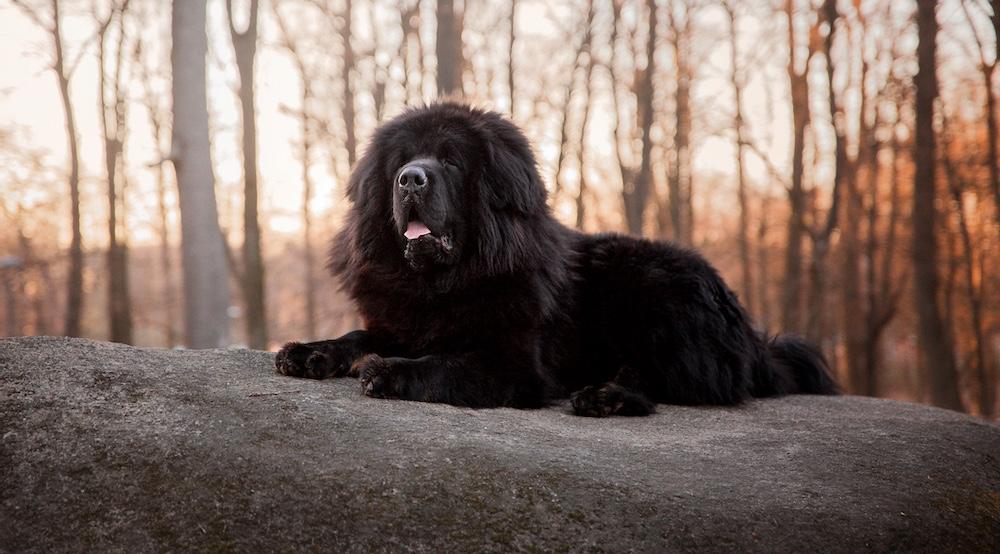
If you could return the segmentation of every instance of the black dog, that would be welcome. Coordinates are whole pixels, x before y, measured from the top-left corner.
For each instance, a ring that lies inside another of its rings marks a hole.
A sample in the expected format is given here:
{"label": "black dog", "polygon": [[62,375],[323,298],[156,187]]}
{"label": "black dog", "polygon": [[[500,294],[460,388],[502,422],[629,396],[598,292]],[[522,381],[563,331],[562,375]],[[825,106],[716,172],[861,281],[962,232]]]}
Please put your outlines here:
{"label": "black dog", "polygon": [[408,111],[379,128],[348,182],[347,195],[352,204],[345,226],[334,241],[331,266],[362,313],[366,328],[333,340],[286,344],[276,356],[277,371],[297,377],[360,376],[364,395],[482,407],[538,407],[570,393],[576,414],[591,416],[650,414],[655,403],[730,405],[754,397],[794,393],[836,393],[819,350],[796,338],[782,337],[767,341],[752,328],[748,315],[712,266],[695,252],[668,244],[609,234],[589,236],[566,229],[551,216],[531,148],[519,129],[499,115],[450,102]]}

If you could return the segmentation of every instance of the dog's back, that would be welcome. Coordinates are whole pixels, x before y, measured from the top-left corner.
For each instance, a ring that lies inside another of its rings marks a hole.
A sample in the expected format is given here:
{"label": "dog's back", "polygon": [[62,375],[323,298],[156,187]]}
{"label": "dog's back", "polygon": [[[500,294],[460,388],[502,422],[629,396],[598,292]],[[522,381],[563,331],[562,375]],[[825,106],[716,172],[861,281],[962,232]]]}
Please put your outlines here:
{"label": "dog's back", "polygon": [[583,366],[560,371],[571,379],[566,385],[571,391],[583,384],[621,382],[644,393],[651,401],[678,404],[735,404],[749,398],[799,392],[828,393],[837,391],[819,351],[800,339],[782,337],[768,342],[753,328],[751,319],[717,271],[697,252],[668,243],[612,234],[590,235],[574,234],[573,293],[573,324],[579,335],[576,363]]}

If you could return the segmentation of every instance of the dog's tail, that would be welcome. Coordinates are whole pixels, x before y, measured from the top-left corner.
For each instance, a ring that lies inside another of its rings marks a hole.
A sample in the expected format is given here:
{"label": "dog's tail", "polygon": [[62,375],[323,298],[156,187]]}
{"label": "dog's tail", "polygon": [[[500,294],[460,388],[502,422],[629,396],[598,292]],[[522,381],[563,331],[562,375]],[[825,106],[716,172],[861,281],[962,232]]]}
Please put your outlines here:
{"label": "dog's tail", "polygon": [[785,334],[772,337],[767,344],[773,382],[783,384],[777,387],[781,392],[805,394],[839,394],[840,390],[830,373],[829,365],[818,347],[798,336]]}

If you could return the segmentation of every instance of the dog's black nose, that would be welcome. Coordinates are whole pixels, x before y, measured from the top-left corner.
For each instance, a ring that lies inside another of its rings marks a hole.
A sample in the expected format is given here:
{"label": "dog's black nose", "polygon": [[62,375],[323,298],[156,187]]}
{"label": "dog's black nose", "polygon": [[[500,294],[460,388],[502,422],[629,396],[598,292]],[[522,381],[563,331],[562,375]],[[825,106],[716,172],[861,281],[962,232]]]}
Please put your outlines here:
{"label": "dog's black nose", "polygon": [[398,185],[406,192],[416,192],[424,188],[427,184],[427,173],[420,167],[415,165],[406,167],[401,171],[398,177]]}

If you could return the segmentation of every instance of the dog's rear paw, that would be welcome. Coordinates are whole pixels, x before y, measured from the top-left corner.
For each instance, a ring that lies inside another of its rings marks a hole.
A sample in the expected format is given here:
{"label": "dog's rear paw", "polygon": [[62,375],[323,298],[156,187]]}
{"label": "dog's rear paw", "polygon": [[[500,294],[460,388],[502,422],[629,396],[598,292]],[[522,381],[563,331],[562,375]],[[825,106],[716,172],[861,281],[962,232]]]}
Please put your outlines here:
{"label": "dog's rear paw", "polygon": [[609,382],[601,385],[588,386],[571,395],[571,403],[575,414],[588,417],[607,417],[611,415],[634,416],[642,416],[651,414],[655,411],[655,407],[643,394],[633,391],[613,382]]}
{"label": "dog's rear paw", "polygon": [[571,403],[575,414],[588,417],[606,417],[617,412],[624,405],[624,389],[612,382],[597,386],[588,386],[576,392],[571,395]]}
{"label": "dog's rear paw", "polygon": [[346,373],[346,371],[340,371],[345,364],[342,360],[336,360],[328,353],[322,349],[296,342],[289,342],[282,347],[277,354],[275,361],[275,368],[277,372],[283,375],[316,379],[322,379],[328,376]]}

